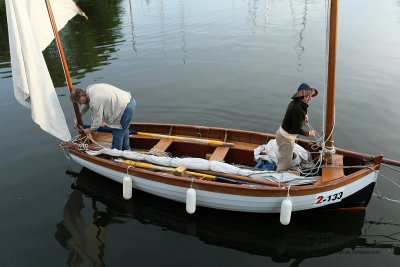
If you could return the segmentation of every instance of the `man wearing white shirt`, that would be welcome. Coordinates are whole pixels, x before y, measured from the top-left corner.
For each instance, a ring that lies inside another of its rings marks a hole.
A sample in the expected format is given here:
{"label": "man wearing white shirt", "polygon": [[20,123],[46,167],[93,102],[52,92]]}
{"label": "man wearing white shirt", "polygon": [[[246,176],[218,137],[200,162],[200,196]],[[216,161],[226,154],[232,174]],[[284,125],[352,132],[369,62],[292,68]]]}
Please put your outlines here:
{"label": "man wearing white shirt", "polygon": [[102,126],[107,126],[111,128],[113,137],[112,144],[112,148],[120,150],[130,150],[129,133],[129,128],[133,113],[135,109],[136,105],[135,99],[129,93],[109,84],[101,83],[103,84],[94,84],[90,85],[85,89],[78,88],[73,91],[71,95],[71,100],[76,103],[82,106],[80,113],[83,115],[90,109],[92,112],[92,124],[90,128],[83,130],[88,134]]}

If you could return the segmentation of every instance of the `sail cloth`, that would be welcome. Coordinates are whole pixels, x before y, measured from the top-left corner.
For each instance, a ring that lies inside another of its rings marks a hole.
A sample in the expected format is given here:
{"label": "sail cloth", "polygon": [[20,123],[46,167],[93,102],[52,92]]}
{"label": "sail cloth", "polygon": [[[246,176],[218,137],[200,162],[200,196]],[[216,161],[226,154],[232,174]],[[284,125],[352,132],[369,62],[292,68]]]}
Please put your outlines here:
{"label": "sail cloth", "polygon": [[[42,52],[51,42],[54,38],[51,24],[44,0],[39,1],[35,0],[6,0],[6,9],[13,80],[14,92],[17,101],[27,108],[31,108],[31,115],[34,122],[36,123],[45,131],[64,141],[71,140],[71,136],[52,81],[45,62]],[[59,31],[73,16],[81,11],[72,0],[51,0],[52,8]]]}
{"label": "sail cloth", "polygon": [[158,165],[172,167],[184,166],[188,169],[201,171],[202,170],[209,170],[222,173],[232,174],[254,178],[264,179],[270,181],[292,185],[298,185],[311,184],[315,183],[318,177],[308,177],[300,176],[287,172],[282,172],[278,173],[273,171],[259,170],[254,170],[238,167],[227,163],[216,161],[211,161],[199,158],[176,158],[163,157],[130,151],[122,151],[115,149],[104,148],[98,151],[87,150],[86,153],[93,156],[97,156],[103,154],[112,156],[125,158],[138,161],[146,161]]}
{"label": "sail cloth", "polygon": [[[256,161],[260,159],[269,161],[270,162],[274,162],[277,166],[278,164],[278,159],[279,155],[278,146],[276,139],[272,139],[266,144],[264,144],[258,147],[254,150],[254,157]],[[312,158],[310,152],[306,150],[302,147],[299,145],[295,143],[294,146],[293,151],[294,157],[292,160],[291,165],[292,167],[300,165],[300,163],[304,162],[308,163],[312,161]]]}

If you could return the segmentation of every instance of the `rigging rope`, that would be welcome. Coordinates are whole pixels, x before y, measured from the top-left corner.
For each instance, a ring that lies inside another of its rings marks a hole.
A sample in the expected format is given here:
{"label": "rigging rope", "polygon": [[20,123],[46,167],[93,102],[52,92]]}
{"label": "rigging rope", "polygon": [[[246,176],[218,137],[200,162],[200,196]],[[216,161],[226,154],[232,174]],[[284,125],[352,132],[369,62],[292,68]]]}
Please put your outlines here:
{"label": "rigging rope", "polygon": [[395,168],[388,164],[382,163],[381,164],[381,165],[385,165],[384,166],[389,168],[395,171],[400,172],[400,169]]}
{"label": "rigging rope", "polygon": [[[323,109],[322,116],[323,128],[320,132],[321,134],[313,128],[309,122],[307,122],[307,125],[310,130],[314,130],[316,134],[316,138],[315,143],[317,143],[311,147],[316,150],[320,147],[323,153],[334,154],[336,151],[334,146],[330,147],[326,146],[327,141],[332,135],[334,130],[335,124],[335,118],[333,121],[333,125],[332,130],[328,133],[325,132],[326,126],[326,99],[328,83],[328,71],[329,71],[327,67],[329,63],[329,46],[330,30],[329,32],[330,26],[330,17],[329,17],[331,5],[331,0],[327,0],[325,7],[325,16],[326,20],[325,25],[326,34],[325,55],[325,73],[323,78],[324,80],[323,85],[324,83],[323,98]],[[319,162],[321,167],[323,154],[320,154],[316,166]],[[333,112],[335,117],[335,112],[336,114],[335,108]]]}
{"label": "rigging rope", "polygon": [[380,194],[373,193],[372,196],[376,197],[376,198],[385,200],[393,202],[398,203],[400,204],[400,200],[391,199],[387,197],[385,197]]}
{"label": "rigging rope", "polygon": [[[85,136],[76,135],[70,142],[70,143],[74,143],[78,145],[78,150],[82,150],[84,151],[88,150],[89,146],[89,141],[91,142],[90,143],[95,145],[99,148],[102,149],[106,149],[108,148],[95,141],[92,137],[87,135]],[[153,155],[163,157],[171,157],[171,155],[169,152],[165,152],[153,147],[153,148],[148,151],[143,151],[140,153],[144,154]],[[62,148],[62,144],[61,147],[64,151],[65,149]]]}
{"label": "rigging rope", "polygon": [[380,175],[389,181],[400,189],[400,185],[395,182],[386,176],[381,173],[378,174]]}
{"label": "rigging rope", "polygon": [[[386,197],[381,194],[379,189],[377,185],[376,190],[377,188],[377,193],[373,193],[372,195],[377,198],[393,202],[398,203],[400,204],[400,200],[393,199]],[[390,182],[398,188],[400,189],[400,185],[388,177],[384,175],[380,172],[378,174]],[[389,168],[398,172],[400,172],[400,170],[392,167],[392,166],[385,164],[381,164]]]}
{"label": "rigging rope", "polygon": [[323,101],[323,105],[322,120],[323,124],[322,135],[322,140],[321,145],[322,151],[325,151],[325,140],[328,140],[325,138],[326,132],[325,134],[326,124],[326,116],[325,118],[326,110],[326,102],[328,73],[328,67],[327,69],[329,58],[329,26],[330,28],[329,17],[331,4],[330,0],[326,1],[325,12],[325,16],[326,20],[325,24],[325,28],[326,34],[325,32],[326,37],[325,52],[325,71],[324,80]]}

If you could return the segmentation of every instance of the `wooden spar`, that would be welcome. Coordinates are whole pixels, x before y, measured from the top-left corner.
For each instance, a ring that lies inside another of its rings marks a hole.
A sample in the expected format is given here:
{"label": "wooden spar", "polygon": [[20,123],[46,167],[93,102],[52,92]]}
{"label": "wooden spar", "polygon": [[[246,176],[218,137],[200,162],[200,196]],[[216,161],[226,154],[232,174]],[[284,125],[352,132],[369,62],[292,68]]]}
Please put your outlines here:
{"label": "wooden spar", "polygon": [[[146,169],[151,169],[161,171],[169,172],[174,173],[176,170],[176,168],[161,166],[148,163],[141,162],[130,160],[122,160],[122,162],[123,164]],[[209,180],[215,180],[216,176],[212,175],[195,172],[193,172],[187,171],[186,173],[193,176],[198,177]]]}
{"label": "wooden spar", "polygon": [[234,143],[225,142],[217,140],[205,139],[196,138],[177,136],[170,135],[156,134],[144,132],[137,132],[136,134],[140,136],[154,137],[159,138],[164,138],[176,140],[188,141],[197,143],[201,143],[209,145],[220,146],[227,146],[231,147],[234,146]]}
{"label": "wooden spar", "polygon": [[[329,48],[328,71],[327,97],[326,118],[325,133],[326,149],[334,149],[334,135],[335,113],[336,84],[336,54],[337,46],[338,24],[338,18],[339,0],[331,0],[330,15],[330,23],[329,27],[330,31],[329,40]],[[350,151],[340,149],[336,151],[342,154],[343,153],[356,157],[360,157],[369,160],[375,158],[375,157]],[[382,158],[382,162],[387,164],[400,167],[400,161]],[[332,153],[325,153],[325,157],[328,164],[332,164]]]}
{"label": "wooden spar", "polygon": [[[265,180],[256,178],[250,178],[242,176],[223,173],[218,173],[218,175],[211,171],[204,171],[203,169],[202,173],[191,171],[186,171],[187,174],[194,176],[199,179],[204,179],[214,181],[216,181],[218,177],[227,178],[244,182],[251,183],[257,185],[276,186],[274,187],[283,186],[287,186],[287,184],[278,184],[280,183]],[[130,160],[125,160],[125,159],[121,161],[123,164],[132,166],[145,169],[163,171],[173,173],[176,171],[176,168],[161,166],[148,163],[141,162]]]}
{"label": "wooden spar", "polygon": [[394,166],[400,167],[400,161],[393,160],[391,159],[387,159],[383,158],[382,160],[382,164],[383,163]]}
{"label": "wooden spar", "polygon": [[[57,42],[58,47],[62,63],[68,86],[70,93],[71,94],[74,89],[73,88],[72,80],[70,76],[68,65],[65,56],[61,40],[59,36],[57,27],[49,0],[45,0],[46,5],[51,23],[56,42]],[[78,129],[81,129],[83,125],[83,121],[81,115],[79,107],[77,103],[73,103],[73,107],[76,118],[77,119]]]}
{"label": "wooden spar", "polygon": [[[338,148],[336,150],[336,153],[341,154],[348,157],[353,157],[362,159],[370,161],[371,161],[378,157],[366,154],[356,152]],[[380,162],[390,165],[400,167],[400,161],[395,160],[386,158],[382,158],[382,161]]]}
{"label": "wooden spar", "polygon": [[[334,133],[333,133],[335,121],[335,107],[336,85],[336,58],[338,23],[338,12],[339,0],[331,0],[330,14],[329,33],[329,47],[328,70],[327,92],[327,96],[326,104],[327,102],[326,111],[325,140],[327,149],[334,149]],[[324,153],[328,164],[332,164],[332,153]]]}

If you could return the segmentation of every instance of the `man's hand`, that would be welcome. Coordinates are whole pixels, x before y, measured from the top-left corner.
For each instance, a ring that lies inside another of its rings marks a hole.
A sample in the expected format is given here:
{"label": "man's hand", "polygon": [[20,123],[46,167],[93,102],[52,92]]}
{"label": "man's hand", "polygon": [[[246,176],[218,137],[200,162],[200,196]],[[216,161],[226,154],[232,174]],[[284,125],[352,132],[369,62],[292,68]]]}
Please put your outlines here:
{"label": "man's hand", "polygon": [[88,137],[92,139],[95,139],[96,136],[94,131],[90,128],[85,128],[87,129],[83,129],[83,130]]}
{"label": "man's hand", "polygon": [[87,134],[91,134],[92,132],[91,128],[87,128],[82,130]]}
{"label": "man's hand", "polygon": [[314,130],[310,130],[308,133],[308,136],[315,137],[316,136],[316,132]]}

